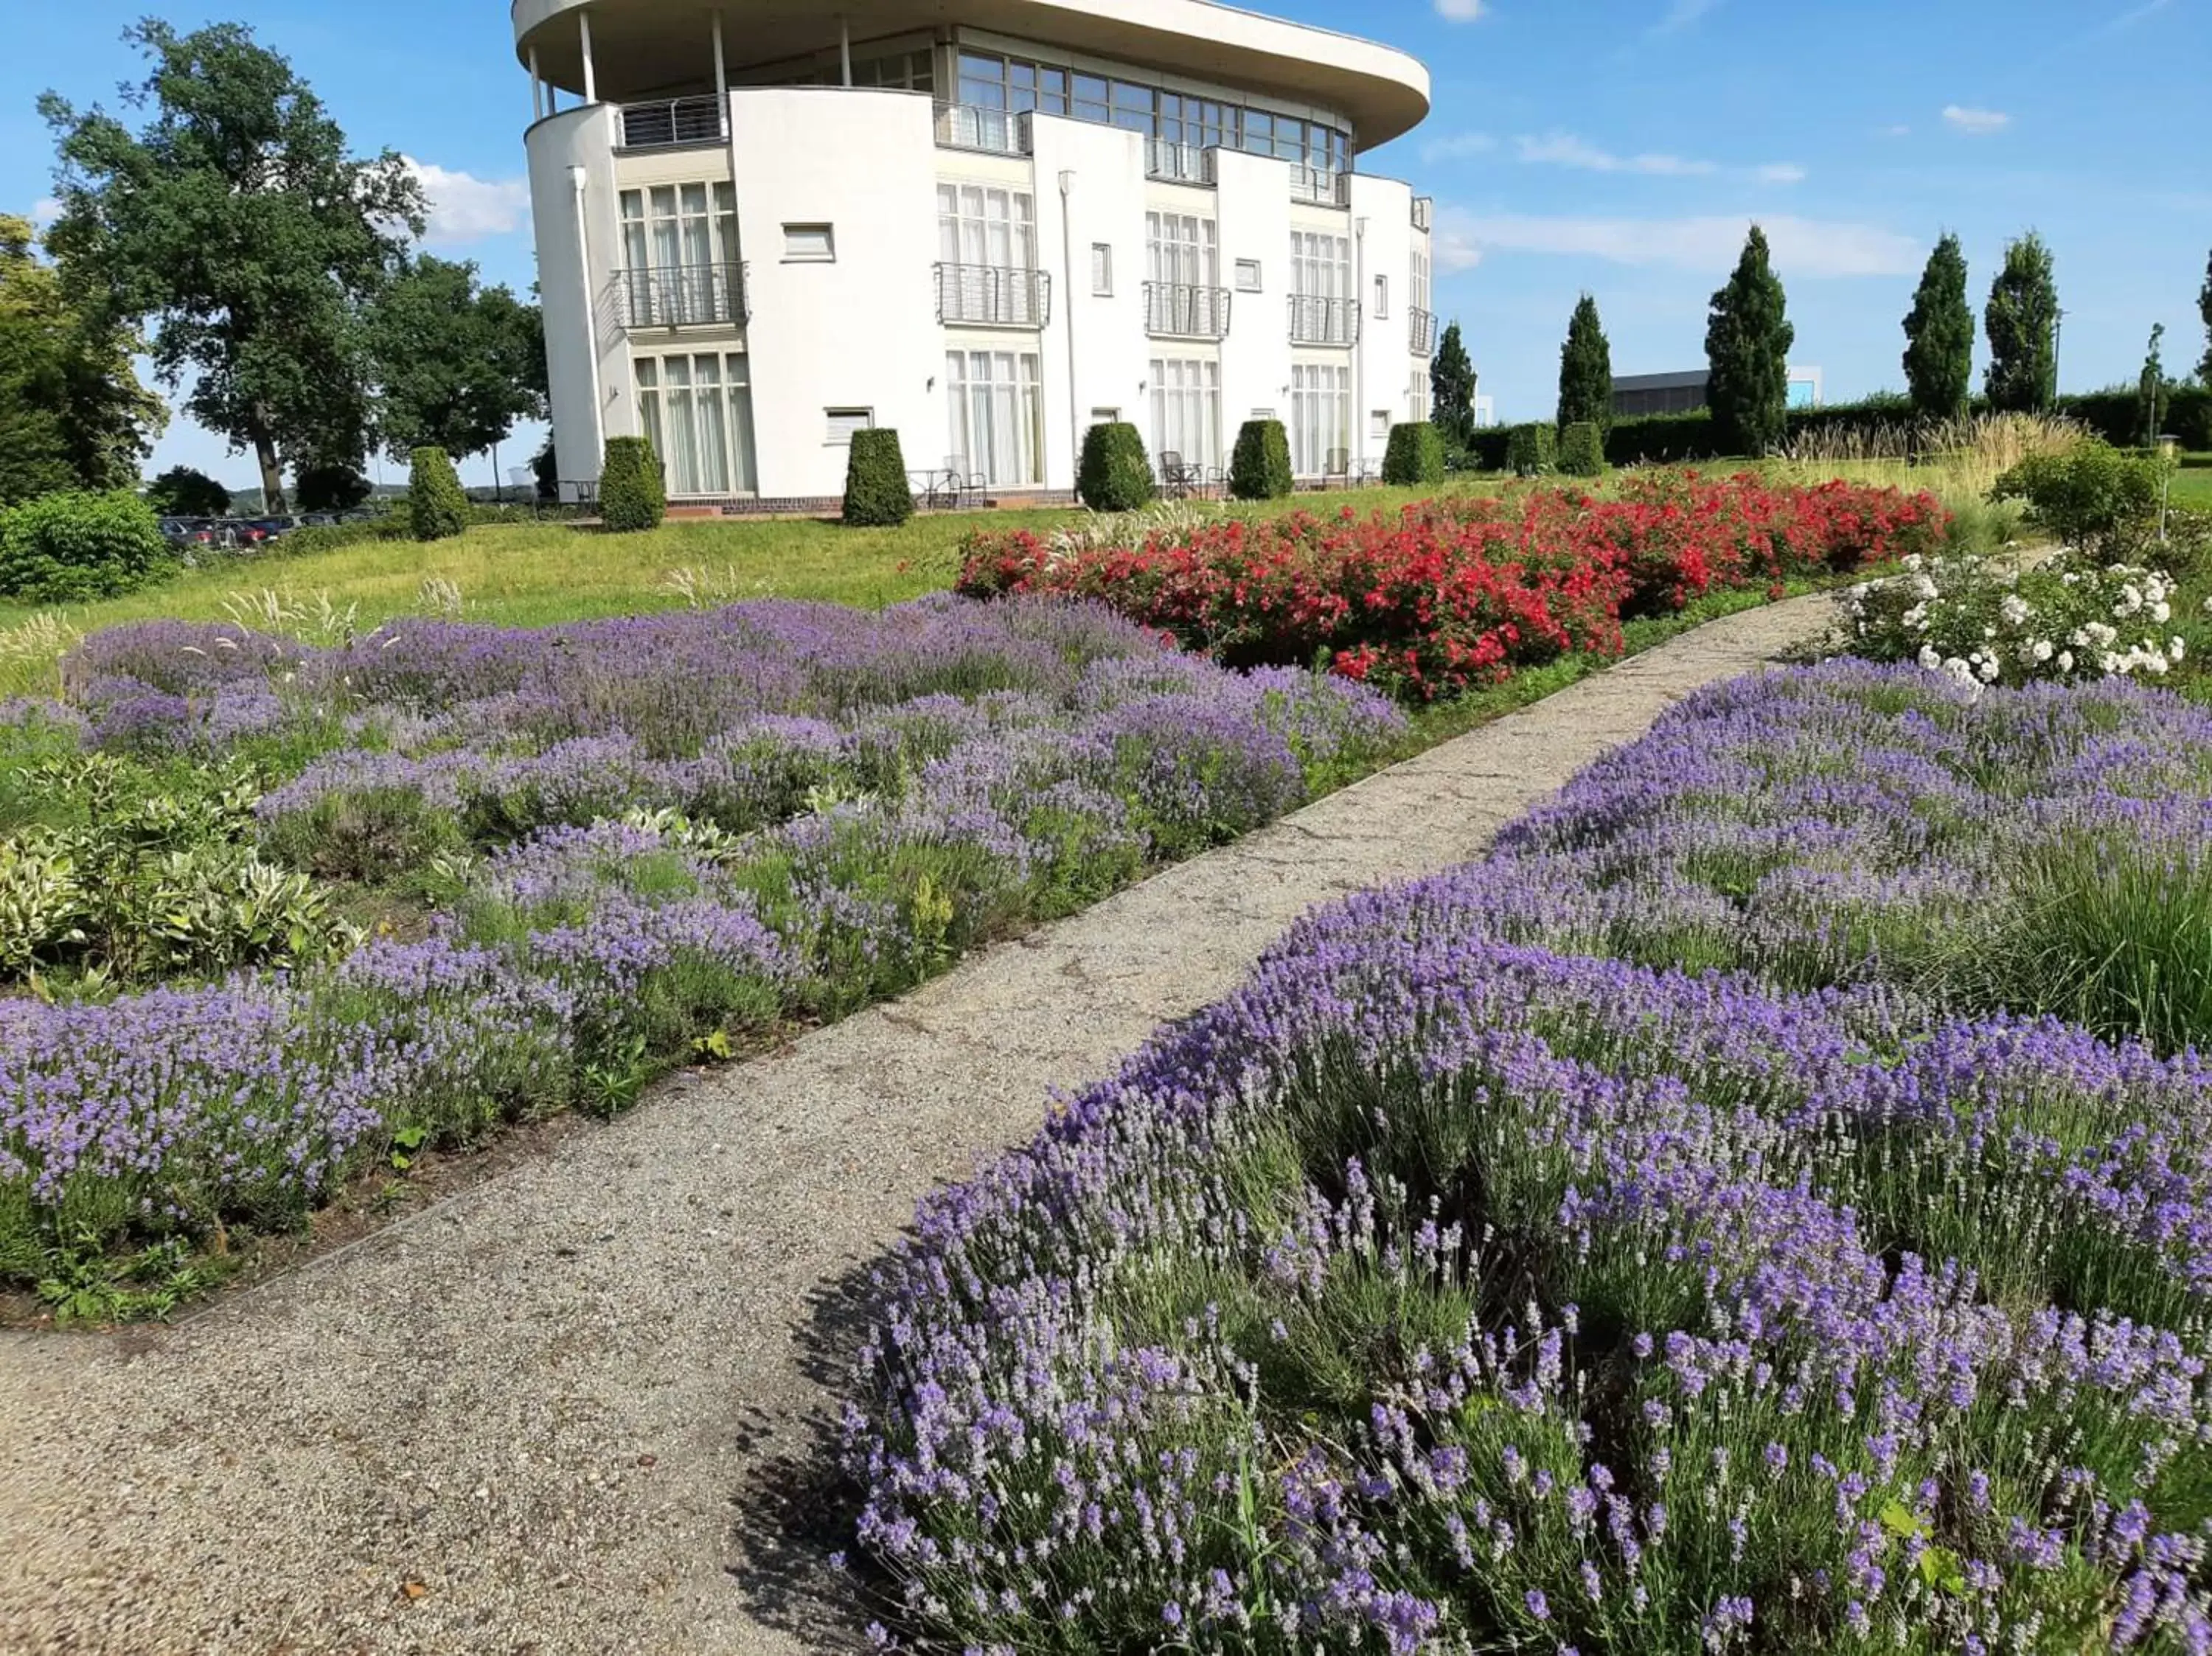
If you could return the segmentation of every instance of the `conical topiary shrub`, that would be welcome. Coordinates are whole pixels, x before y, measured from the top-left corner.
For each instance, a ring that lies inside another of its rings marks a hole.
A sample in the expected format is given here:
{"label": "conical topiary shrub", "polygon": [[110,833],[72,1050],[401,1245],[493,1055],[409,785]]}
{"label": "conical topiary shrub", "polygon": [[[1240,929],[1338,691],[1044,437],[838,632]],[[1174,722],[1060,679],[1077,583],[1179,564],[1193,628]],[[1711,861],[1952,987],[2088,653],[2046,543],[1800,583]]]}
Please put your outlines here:
{"label": "conical topiary shrub", "polygon": [[1445,474],[1445,452],[1442,434],[1431,422],[1399,422],[1390,428],[1381,472],[1381,482],[1393,486],[1425,486],[1443,483]]}
{"label": "conical topiary shrub", "polygon": [[462,535],[467,525],[468,503],[450,458],[442,449],[426,446],[412,450],[408,501],[410,528],[416,541],[428,542]]}
{"label": "conical topiary shrub", "polygon": [[1252,419],[1243,423],[1233,450],[1230,476],[1231,492],[1237,499],[1249,500],[1278,499],[1290,496],[1294,486],[1292,463],[1285,428],[1279,419]]}
{"label": "conical topiary shrub", "polygon": [[915,510],[897,430],[892,428],[866,428],[852,433],[842,520],[848,526],[894,527],[905,524]]}
{"label": "conical topiary shrub", "polygon": [[1141,435],[1134,426],[1125,422],[1093,425],[1086,434],[1078,478],[1078,494],[1084,504],[1097,513],[1131,512],[1149,503],[1155,494],[1154,478]]}
{"label": "conical topiary shrub", "polygon": [[604,528],[610,532],[639,532],[659,527],[665,513],[665,493],[659,464],[648,439],[641,437],[614,437],[607,439],[599,486],[600,514]]}

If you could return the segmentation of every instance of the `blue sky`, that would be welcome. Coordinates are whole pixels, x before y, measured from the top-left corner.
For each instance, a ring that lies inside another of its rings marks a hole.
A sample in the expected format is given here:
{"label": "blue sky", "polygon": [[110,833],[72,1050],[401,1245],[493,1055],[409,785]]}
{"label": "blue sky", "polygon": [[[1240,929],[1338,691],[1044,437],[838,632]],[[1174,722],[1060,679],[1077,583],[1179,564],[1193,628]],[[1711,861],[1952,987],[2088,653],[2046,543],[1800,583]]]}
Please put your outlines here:
{"label": "blue sky", "polygon": [[[2212,0],[1373,0],[1363,6],[1272,0],[1266,9],[1389,40],[1431,65],[1436,108],[1423,129],[1364,158],[1366,168],[1409,179],[1438,200],[1438,311],[1461,320],[1486,391],[1505,419],[1549,415],[1555,395],[1558,343],[1577,293],[1596,294],[1622,374],[1700,364],[1705,306],[1755,216],[1768,227],[1797,327],[1796,361],[1821,367],[1831,399],[1901,385],[1899,322],[1928,246],[1947,227],[1964,239],[1978,306],[2008,237],[2033,226],[2054,246],[2065,320],[2061,376],[2069,389],[2133,378],[2152,323],[2167,325],[2169,367],[2185,372],[2204,349],[2195,300],[2212,243],[2212,143],[2203,129],[2204,75],[2212,65]],[[220,16],[249,22],[314,83],[360,149],[396,148],[427,169],[437,248],[523,290],[533,275],[520,141],[530,105],[499,0],[384,0],[374,7],[307,0],[237,0],[161,12],[185,28]],[[51,143],[32,103],[49,86],[79,102],[106,98],[137,68],[118,34],[155,0],[14,0],[0,81],[0,207],[30,212],[50,191]],[[250,482],[251,462],[178,421],[155,457]]]}

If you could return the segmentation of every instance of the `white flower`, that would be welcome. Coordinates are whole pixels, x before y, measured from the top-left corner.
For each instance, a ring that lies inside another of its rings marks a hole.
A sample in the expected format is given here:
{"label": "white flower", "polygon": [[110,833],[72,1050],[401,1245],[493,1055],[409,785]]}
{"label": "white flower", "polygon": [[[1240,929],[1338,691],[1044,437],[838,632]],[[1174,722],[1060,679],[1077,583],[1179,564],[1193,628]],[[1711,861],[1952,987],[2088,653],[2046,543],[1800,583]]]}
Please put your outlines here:
{"label": "white flower", "polygon": [[1916,597],[1924,600],[1933,600],[1940,595],[1940,590],[1936,582],[1924,574],[1915,576],[1911,585]]}
{"label": "white flower", "polygon": [[2073,652],[2069,650],[2060,652],[2057,658],[2058,666],[2062,673],[2072,673],[2075,664],[2075,658]]}
{"label": "white flower", "polygon": [[2000,676],[2001,667],[1995,657],[1984,658],[1978,670],[1984,682],[1995,682]]}
{"label": "white flower", "polygon": [[2114,606],[2112,612],[2116,618],[2128,618],[2140,612],[2144,608],[2144,599],[2141,590],[2133,584],[2123,585],[2118,601]]}
{"label": "white flower", "polygon": [[2049,662],[2054,652],[2054,646],[2050,640],[2038,640],[2032,646],[2033,659],[2039,664]]}
{"label": "white flower", "polygon": [[2014,592],[2004,597],[2000,605],[2000,616],[2007,626],[2017,628],[2024,624],[2033,614],[2032,607]]}
{"label": "white flower", "polygon": [[1976,682],[1973,670],[1965,659],[1954,657],[1944,661],[1943,669],[1954,680],[1963,685],[1972,685]]}
{"label": "white flower", "polygon": [[1910,572],[1917,572],[1923,567],[1925,561],[1923,555],[1916,553],[1908,555],[1902,560],[1902,567]]}
{"label": "white flower", "polygon": [[1923,645],[1918,653],[1917,662],[1922,668],[1931,671],[1938,670],[1942,666],[1942,658],[1932,645]]}
{"label": "white flower", "polygon": [[2170,621],[2172,614],[2171,605],[2167,602],[2160,601],[2150,606],[2150,618],[2154,623],[2163,625]]}
{"label": "white flower", "polygon": [[2186,654],[2186,641],[2183,637],[2177,635],[2170,639],[2167,648],[2167,652],[2171,661],[2175,664],[2183,663]]}

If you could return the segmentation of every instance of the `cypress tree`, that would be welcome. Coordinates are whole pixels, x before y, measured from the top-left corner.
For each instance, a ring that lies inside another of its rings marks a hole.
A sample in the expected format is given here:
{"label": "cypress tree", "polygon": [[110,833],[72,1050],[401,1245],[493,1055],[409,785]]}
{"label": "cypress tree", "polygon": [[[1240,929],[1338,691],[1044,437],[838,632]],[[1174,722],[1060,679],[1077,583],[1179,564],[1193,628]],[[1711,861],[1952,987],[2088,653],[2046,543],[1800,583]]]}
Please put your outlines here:
{"label": "cypress tree", "polygon": [[1593,296],[1584,292],[1576,306],[1561,351],[1557,425],[1563,434],[1571,425],[1586,424],[1595,426],[1601,437],[1611,428],[1613,378],[1609,347]]}
{"label": "cypress tree", "polygon": [[2002,412],[2041,412],[2052,407],[2057,395],[2057,334],[2058,306],[2051,253],[2039,234],[2032,231],[2007,246],[2003,266],[1993,282],[1984,318],[1991,357],[1985,373],[1985,390],[1992,407]]}
{"label": "cypress tree", "polygon": [[1910,312],[1902,322],[1907,342],[1903,364],[1915,413],[1929,419],[1951,418],[1966,413],[1969,399],[1976,317],[1967,301],[1967,265],[1957,235],[1946,232],[1929,257]]}
{"label": "cypress tree", "polygon": [[1446,327],[1431,369],[1433,422],[1462,445],[1469,442],[1474,427],[1474,402],[1478,378],[1465,346],[1459,323],[1455,319]]}
{"label": "cypress tree", "polygon": [[1768,241],[1760,227],[1753,224],[1734,274],[1711,300],[1706,346],[1710,371],[1708,395],[1722,452],[1758,457],[1778,446],[1785,433],[1788,389],[1787,356],[1794,343],[1794,328],[1786,317],[1786,294],[1771,268]]}
{"label": "cypress tree", "polygon": [[2206,333],[2206,350],[2197,371],[2198,381],[2209,388],[2212,388],[2212,255],[2208,255],[2206,278],[2200,292],[2199,306]]}
{"label": "cypress tree", "polygon": [[2138,417],[2142,447],[2152,448],[2164,424],[2170,399],[2170,384],[2164,373],[2162,358],[2163,323],[2154,325],[2138,383]]}

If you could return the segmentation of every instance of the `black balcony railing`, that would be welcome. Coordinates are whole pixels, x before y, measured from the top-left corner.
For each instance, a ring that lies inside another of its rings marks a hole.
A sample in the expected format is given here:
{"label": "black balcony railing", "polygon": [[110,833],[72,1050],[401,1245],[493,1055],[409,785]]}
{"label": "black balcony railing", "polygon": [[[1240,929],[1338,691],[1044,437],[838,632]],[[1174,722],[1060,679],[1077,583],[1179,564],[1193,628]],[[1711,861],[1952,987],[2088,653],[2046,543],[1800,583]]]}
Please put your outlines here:
{"label": "black balcony railing", "polygon": [[1433,357],[1438,338],[1437,318],[1434,312],[1424,309],[1415,308],[1409,312],[1409,348],[1412,354],[1425,358]]}
{"label": "black balcony railing", "polygon": [[1290,338],[1293,344],[1333,346],[1352,345],[1358,337],[1359,308],[1356,301],[1348,298],[1331,298],[1307,295],[1292,295],[1290,299]]}
{"label": "black balcony railing", "polygon": [[1349,205],[1349,174],[1342,172],[1302,166],[1292,166],[1291,172],[1292,200],[1303,203],[1336,207]]}
{"label": "black balcony railing", "polygon": [[1042,329],[1049,319],[1050,278],[1047,272],[1013,267],[939,263],[934,269],[940,323]]}
{"label": "black balcony railing", "polygon": [[1211,186],[1216,183],[1215,149],[1153,137],[1146,142],[1146,167],[1148,177],[1155,179]]}
{"label": "black balcony railing", "polygon": [[638,149],[720,143],[727,136],[721,100],[711,96],[695,97],[625,106],[620,111],[620,142],[622,149]]}
{"label": "black balcony railing", "polygon": [[1432,229],[1434,205],[1433,197],[1416,197],[1412,199],[1412,226],[1414,230],[1425,234]]}
{"label": "black balcony railing", "polygon": [[1005,111],[969,104],[939,103],[935,109],[936,142],[939,146],[1024,157],[1033,153],[1033,125],[1030,112]]}
{"label": "black balcony railing", "polygon": [[1230,329],[1232,294],[1226,288],[1191,284],[1148,282],[1143,285],[1148,332],[1154,336],[1212,339],[1224,338]]}
{"label": "black balcony railing", "polygon": [[618,273],[617,289],[624,326],[633,329],[724,324],[744,324],[750,319],[745,267],[741,263],[645,268]]}

